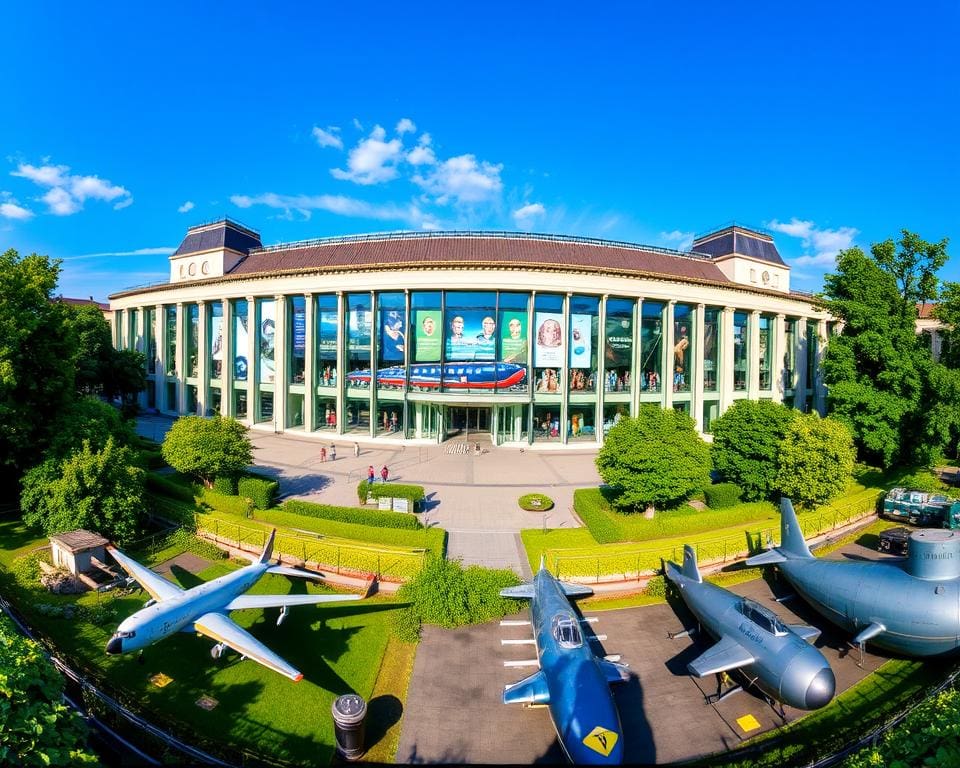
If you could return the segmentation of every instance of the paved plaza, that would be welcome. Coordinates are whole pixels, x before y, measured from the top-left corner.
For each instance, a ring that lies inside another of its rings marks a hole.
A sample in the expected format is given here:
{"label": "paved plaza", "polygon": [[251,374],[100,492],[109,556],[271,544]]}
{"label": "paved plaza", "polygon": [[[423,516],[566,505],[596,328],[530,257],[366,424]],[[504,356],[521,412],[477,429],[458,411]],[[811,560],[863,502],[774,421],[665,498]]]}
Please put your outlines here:
{"label": "paved plaza", "polygon": [[[356,488],[372,464],[378,476],[384,464],[389,468],[389,481],[424,485],[428,497],[427,510],[421,518],[426,524],[442,526],[448,533],[448,557],[461,558],[464,563],[510,568],[525,578],[530,576],[518,533],[525,528],[559,528],[579,526],[573,511],[573,493],[577,488],[595,486],[601,482],[594,463],[596,450],[567,447],[524,449],[482,445],[478,456],[470,443],[466,452],[456,452],[462,443],[456,440],[437,445],[403,445],[385,440],[356,441],[348,436],[328,436],[322,439],[250,429],[256,465],[280,479],[282,496],[335,505],[357,506]],[[526,512],[517,505],[518,496],[532,492],[542,492],[554,499],[555,507],[546,513]],[[172,421],[166,417],[146,416],[138,418],[138,433],[161,442]],[[328,461],[320,462],[320,447],[327,448]],[[336,446],[336,460],[330,460],[331,446]],[[354,442],[360,447],[360,456],[354,456]]]}

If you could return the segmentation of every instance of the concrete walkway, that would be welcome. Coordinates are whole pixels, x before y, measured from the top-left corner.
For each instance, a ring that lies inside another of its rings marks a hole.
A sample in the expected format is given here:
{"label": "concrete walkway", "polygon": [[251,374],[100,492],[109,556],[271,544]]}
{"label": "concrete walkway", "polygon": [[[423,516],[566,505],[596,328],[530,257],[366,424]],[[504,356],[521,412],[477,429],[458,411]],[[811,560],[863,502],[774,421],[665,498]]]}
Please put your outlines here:
{"label": "concrete walkway", "polygon": [[[255,464],[280,479],[283,498],[297,498],[322,503],[357,506],[356,488],[372,464],[378,476],[382,465],[389,468],[389,481],[424,485],[428,497],[427,510],[421,519],[428,525],[438,525],[448,531],[448,557],[460,557],[464,563],[510,568],[529,579],[530,575],[518,533],[523,529],[575,527],[579,525],[573,513],[573,493],[576,488],[596,486],[601,482],[593,461],[597,451],[564,448],[531,450],[484,445],[482,454],[449,452],[456,442],[422,446],[330,436],[323,440],[305,436],[283,435],[253,429],[248,432],[254,447]],[[547,513],[526,512],[518,507],[517,497],[530,492],[542,492],[554,499],[555,507]],[[172,420],[163,417],[145,416],[138,419],[137,432],[160,442]],[[327,448],[328,460],[321,463],[319,453],[321,445]],[[336,445],[336,461],[330,461],[331,445]],[[354,442],[360,446],[360,456],[354,457]]]}

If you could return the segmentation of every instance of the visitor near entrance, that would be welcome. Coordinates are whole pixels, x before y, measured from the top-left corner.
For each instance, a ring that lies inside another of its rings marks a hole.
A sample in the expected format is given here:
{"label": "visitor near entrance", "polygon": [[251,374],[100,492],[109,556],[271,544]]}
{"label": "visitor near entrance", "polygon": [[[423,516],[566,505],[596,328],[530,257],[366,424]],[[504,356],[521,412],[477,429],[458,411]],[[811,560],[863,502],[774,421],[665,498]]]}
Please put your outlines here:
{"label": "visitor near entrance", "polygon": [[383,483],[387,483],[389,474],[388,468],[385,464],[380,471],[381,478]]}
{"label": "visitor near entrance", "polygon": [[369,465],[368,468],[368,475],[367,479],[369,484],[372,485],[375,481],[375,471],[373,465]]}

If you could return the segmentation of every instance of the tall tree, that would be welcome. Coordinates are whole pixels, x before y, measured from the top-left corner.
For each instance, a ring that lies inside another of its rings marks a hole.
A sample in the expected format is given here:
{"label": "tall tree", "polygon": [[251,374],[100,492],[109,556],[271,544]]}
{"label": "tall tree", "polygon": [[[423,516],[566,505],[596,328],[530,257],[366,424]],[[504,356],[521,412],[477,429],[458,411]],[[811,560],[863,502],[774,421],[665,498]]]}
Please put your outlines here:
{"label": "tall tree", "polygon": [[76,336],[68,321],[69,308],[63,303],[51,301],[60,271],[60,262],[35,254],[22,258],[12,249],[0,255],[0,425],[0,483],[6,484],[17,478],[28,468],[37,463],[50,441],[55,428],[54,417],[75,397]]}
{"label": "tall tree", "polygon": [[843,491],[851,477],[855,458],[855,450],[849,429],[842,422],[813,413],[800,415],[792,421],[779,448],[777,459],[779,467],[776,480],[779,492],[792,499],[801,506],[810,507],[825,503]]}
{"label": "tall tree", "polygon": [[645,508],[648,516],[652,516],[657,505],[663,506],[681,502],[710,483],[711,460],[709,448],[696,431],[694,420],[685,413],[652,405],[642,405],[636,418],[624,418],[611,428],[596,460],[599,473],[605,482],[619,491],[612,505],[627,510]]}
{"label": "tall tree", "polygon": [[167,433],[161,449],[164,460],[177,471],[197,477],[208,487],[212,487],[213,479],[219,476],[236,476],[252,463],[252,447],[246,432],[246,427],[234,419],[217,415],[209,419],[196,416],[184,416],[175,421]]}

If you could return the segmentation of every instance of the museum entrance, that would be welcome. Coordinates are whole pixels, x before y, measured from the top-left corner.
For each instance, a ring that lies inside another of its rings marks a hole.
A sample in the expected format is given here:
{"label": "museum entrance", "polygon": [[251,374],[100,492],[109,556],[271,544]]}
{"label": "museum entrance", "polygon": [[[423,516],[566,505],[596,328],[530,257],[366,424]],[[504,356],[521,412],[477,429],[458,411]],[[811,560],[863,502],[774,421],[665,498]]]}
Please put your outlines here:
{"label": "museum entrance", "polygon": [[453,439],[476,440],[485,439],[490,440],[492,423],[491,414],[492,406],[446,406],[444,423],[446,427],[445,440]]}

